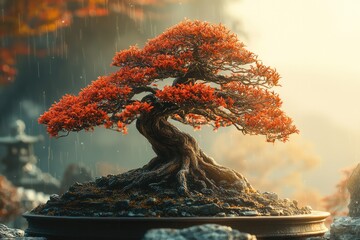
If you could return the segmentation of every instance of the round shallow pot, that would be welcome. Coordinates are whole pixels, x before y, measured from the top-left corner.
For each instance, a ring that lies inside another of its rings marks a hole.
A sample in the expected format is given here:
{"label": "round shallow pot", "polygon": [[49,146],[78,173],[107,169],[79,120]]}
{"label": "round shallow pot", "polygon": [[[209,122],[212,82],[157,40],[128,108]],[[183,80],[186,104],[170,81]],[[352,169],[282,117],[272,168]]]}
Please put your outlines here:
{"label": "round shallow pot", "polygon": [[244,217],[146,217],[79,217],[57,216],[46,216],[27,213],[23,215],[28,221],[28,228],[25,232],[30,236],[36,236],[45,237],[49,239],[141,239],[148,229],[161,228],[184,228],[196,225],[211,223],[229,226],[240,231],[256,235],[258,239],[300,239],[315,236],[322,236],[327,230],[324,221],[330,214],[326,212],[315,211],[307,215],[283,216],[266,216]]}

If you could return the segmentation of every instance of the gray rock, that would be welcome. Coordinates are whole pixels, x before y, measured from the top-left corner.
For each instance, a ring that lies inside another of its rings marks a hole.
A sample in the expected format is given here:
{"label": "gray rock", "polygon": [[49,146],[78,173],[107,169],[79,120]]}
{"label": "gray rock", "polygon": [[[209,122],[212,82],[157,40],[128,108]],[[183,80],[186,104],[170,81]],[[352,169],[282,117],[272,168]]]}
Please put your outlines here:
{"label": "gray rock", "polygon": [[167,214],[169,214],[171,216],[177,216],[178,212],[178,209],[174,208],[170,208],[167,212]]}
{"label": "gray rock", "polygon": [[214,203],[209,203],[211,204],[207,204],[198,206],[193,206],[189,208],[191,214],[202,216],[211,216],[215,215],[220,212],[221,212],[222,209],[216,204]]}
{"label": "gray rock", "polygon": [[213,194],[213,190],[206,188],[204,188],[201,190],[201,194],[202,193],[206,195],[212,195]]}
{"label": "gray rock", "polygon": [[115,207],[119,209],[128,209],[130,205],[130,200],[126,199],[122,200],[119,200],[119,201],[115,203]]}
{"label": "gray rock", "polygon": [[348,181],[348,183],[347,187],[349,191],[350,195],[350,203],[348,207],[349,207],[349,216],[352,217],[360,217],[360,165],[359,163],[352,173]]}
{"label": "gray rock", "polygon": [[333,240],[360,240],[360,218],[346,217],[337,217],[339,218],[335,218],[334,222],[331,224],[330,229],[330,239]]}
{"label": "gray rock", "polygon": [[259,214],[259,212],[255,210],[251,210],[253,211],[244,211],[240,213],[241,215],[246,216],[258,216]]}
{"label": "gray rock", "polygon": [[216,213],[216,217],[226,217],[226,213],[225,212],[221,212],[217,214]]}
{"label": "gray rock", "polygon": [[24,237],[24,231],[19,229],[15,229],[9,228],[5,225],[4,224],[0,224],[0,239],[7,238],[13,238],[20,237]]}
{"label": "gray rock", "polygon": [[238,189],[242,190],[247,188],[248,187],[248,183],[244,180],[242,179],[240,180],[239,180],[233,183],[233,186],[237,189]]}
{"label": "gray rock", "polygon": [[284,211],[281,209],[273,209],[269,211],[270,215],[273,216],[279,216],[284,215]]}
{"label": "gray rock", "polygon": [[146,204],[148,205],[152,205],[156,204],[157,200],[156,198],[151,197],[147,199]]}
{"label": "gray rock", "polygon": [[271,200],[275,201],[279,199],[278,195],[276,193],[270,192],[265,192],[264,191],[263,196]]}
{"label": "gray rock", "polygon": [[50,195],[49,199],[50,197],[50,201],[59,201],[60,200],[60,196],[57,194],[54,194]]}
{"label": "gray rock", "polygon": [[256,240],[256,237],[247,233],[242,233],[237,230],[232,229],[231,227],[214,224],[205,224],[203,225],[195,226],[183,229],[165,229],[167,228],[149,230],[142,239],[145,240],[166,240],[170,239],[175,240],[186,240],[190,239],[197,240]]}
{"label": "gray rock", "polygon": [[229,203],[225,203],[221,206],[224,208],[229,208],[230,206],[230,204]]}

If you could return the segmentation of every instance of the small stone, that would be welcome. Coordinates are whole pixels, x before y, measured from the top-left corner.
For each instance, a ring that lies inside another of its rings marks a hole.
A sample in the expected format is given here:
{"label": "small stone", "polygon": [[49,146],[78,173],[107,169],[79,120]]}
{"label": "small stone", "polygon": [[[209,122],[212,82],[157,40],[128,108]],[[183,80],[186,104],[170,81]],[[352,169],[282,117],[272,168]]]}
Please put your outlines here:
{"label": "small stone", "polygon": [[279,198],[277,194],[272,192],[265,192],[264,191],[263,196],[273,201],[277,201]]}
{"label": "small stone", "polygon": [[133,200],[137,199],[139,195],[138,193],[133,193],[130,195],[130,199]]}
{"label": "small stone", "polygon": [[127,215],[130,217],[144,217],[145,215],[141,213],[135,213],[131,211],[129,211]]}
{"label": "small stone", "polygon": [[303,208],[307,211],[312,211],[313,210],[311,206],[308,205]]}
{"label": "small stone", "polygon": [[213,190],[207,188],[203,188],[202,190],[201,188],[201,193],[205,194],[206,195],[212,195],[213,194]]}
{"label": "small stone", "polygon": [[222,209],[216,204],[214,203],[209,203],[211,204],[206,204],[198,206],[194,206],[190,207],[190,209],[189,213],[196,215],[203,216],[211,216],[215,215],[220,212],[221,212]]}
{"label": "small stone", "polygon": [[121,200],[115,203],[115,208],[120,209],[128,209],[130,205],[130,200],[126,199],[122,200]]}
{"label": "small stone", "polygon": [[238,189],[242,190],[247,188],[248,187],[246,181],[242,180],[237,180],[239,181],[234,182],[233,186],[237,189]]}
{"label": "small stone", "polygon": [[114,186],[118,185],[119,181],[117,177],[116,179],[116,176],[112,175],[109,175],[108,178],[108,186],[111,187],[116,187]]}
{"label": "small stone", "polygon": [[202,225],[194,226],[188,228],[182,229],[164,229],[166,228],[158,229],[153,229],[148,231],[144,236],[143,240],[163,240],[170,239],[183,240],[187,239],[208,240],[227,240],[231,239],[244,240],[256,240],[256,237],[252,235],[246,233],[242,233],[237,230],[231,228],[231,227],[214,224],[206,224]]}
{"label": "small stone", "polygon": [[137,215],[131,211],[130,211],[126,214],[130,217],[133,217]]}
{"label": "small stone", "polygon": [[290,210],[284,209],[283,212],[285,216],[288,216],[293,215],[293,212]]}
{"label": "small stone", "polygon": [[156,212],[150,211],[149,214],[149,216],[156,217],[157,216]]}
{"label": "small stone", "polygon": [[84,186],[82,185],[84,184],[77,182],[75,182],[73,185],[73,186],[78,187]]}
{"label": "small stone", "polygon": [[242,199],[238,199],[236,203],[237,206],[243,206],[244,205],[244,201]]}
{"label": "small stone", "polygon": [[216,217],[226,217],[226,213],[222,212],[221,212],[217,214],[216,213]]}
{"label": "small stone", "polygon": [[230,206],[230,204],[229,203],[225,203],[221,206],[224,208],[229,208]]}
{"label": "small stone", "polygon": [[254,210],[252,211],[245,211],[240,213],[241,215],[246,216],[258,216],[259,215],[258,211]]}
{"label": "small stone", "polygon": [[151,197],[147,199],[146,202],[147,205],[155,205],[153,204],[157,203],[157,199],[152,197]]}
{"label": "small stone", "polygon": [[0,239],[5,238],[13,238],[24,237],[24,231],[19,229],[15,229],[9,228],[5,225],[4,224],[0,224]]}
{"label": "small stone", "polygon": [[280,216],[284,215],[284,214],[283,210],[280,210],[274,209],[269,211],[271,216]]}
{"label": "small stone", "polygon": [[167,213],[168,215],[173,216],[177,216],[178,214],[178,209],[174,208],[172,208],[168,210]]}
{"label": "small stone", "polygon": [[268,207],[267,205],[265,209],[268,210],[274,210],[275,209],[272,205],[268,205]]}
{"label": "small stone", "polygon": [[174,205],[173,200],[164,200],[163,202],[163,206],[168,207],[169,206],[173,206]]}
{"label": "small stone", "polygon": [[222,188],[224,191],[231,195],[235,195],[235,196],[239,194],[239,190],[231,189]]}
{"label": "small stone", "polygon": [[51,195],[50,196],[50,201],[59,201],[60,200],[60,196],[57,194],[53,194]]}
{"label": "small stone", "polygon": [[95,184],[99,187],[104,187],[108,185],[108,181],[106,177],[99,177],[101,178],[96,178],[95,180]]}
{"label": "small stone", "polygon": [[283,201],[284,205],[288,207],[290,207],[292,203],[292,201],[288,198],[284,198]]}
{"label": "small stone", "polygon": [[114,215],[112,212],[101,212],[98,214],[102,217],[110,217]]}
{"label": "small stone", "polygon": [[360,218],[356,217],[336,217],[330,227],[330,239],[338,240],[355,240],[359,239],[360,222]]}
{"label": "small stone", "polygon": [[169,197],[176,197],[177,195],[175,191],[170,190],[166,190],[162,192],[162,195]]}

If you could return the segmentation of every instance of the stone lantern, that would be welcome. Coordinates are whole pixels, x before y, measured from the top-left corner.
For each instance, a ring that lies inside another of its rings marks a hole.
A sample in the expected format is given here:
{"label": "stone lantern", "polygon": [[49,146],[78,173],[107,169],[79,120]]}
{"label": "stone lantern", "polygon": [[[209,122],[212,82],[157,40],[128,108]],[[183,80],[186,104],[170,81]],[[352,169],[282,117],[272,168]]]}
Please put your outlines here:
{"label": "stone lantern", "polygon": [[36,166],[37,158],[34,153],[33,144],[42,140],[43,136],[30,136],[25,133],[25,125],[23,121],[17,120],[11,128],[11,135],[4,137],[0,137],[0,145],[4,145],[7,149],[6,156],[1,159],[1,163],[3,166],[3,175],[16,186],[28,189],[33,189],[36,191],[47,193],[58,193],[60,185],[59,181],[47,173],[44,173]]}

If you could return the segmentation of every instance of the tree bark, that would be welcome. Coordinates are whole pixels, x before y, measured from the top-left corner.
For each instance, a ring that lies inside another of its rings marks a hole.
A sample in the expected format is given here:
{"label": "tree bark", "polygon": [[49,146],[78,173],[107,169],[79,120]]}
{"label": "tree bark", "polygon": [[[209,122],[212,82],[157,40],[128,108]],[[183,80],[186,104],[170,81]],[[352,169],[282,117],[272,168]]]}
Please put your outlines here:
{"label": "tree bark", "polygon": [[206,155],[199,147],[195,139],[188,134],[181,131],[169,122],[163,112],[158,109],[153,109],[151,112],[142,114],[136,122],[136,126],[138,130],[143,136],[147,138],[157,156],[142,168],[130,171],[122,177],[126,183],[121,184],[124,191],[129,190],[135,187],[151,187],[176,188],[179,194],[184,195],[189,195],[205,191],[213,193],[224,194],[230,188],[237,191],[255,191],[244,176],[235,171],[219,165],[211,158]]}

